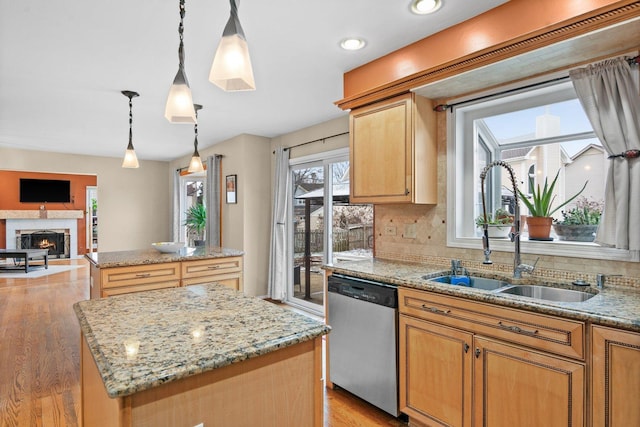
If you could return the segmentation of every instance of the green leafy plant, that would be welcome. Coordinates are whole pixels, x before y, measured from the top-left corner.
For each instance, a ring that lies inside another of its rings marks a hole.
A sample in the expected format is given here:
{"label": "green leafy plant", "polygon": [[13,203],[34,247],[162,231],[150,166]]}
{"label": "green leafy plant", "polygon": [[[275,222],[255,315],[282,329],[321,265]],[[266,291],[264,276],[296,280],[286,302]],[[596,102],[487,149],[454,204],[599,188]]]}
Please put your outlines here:
{"label": "green leafy plant", "polygon": [[[493,214],[487,214],[487,225],[510,225],[514,222],[514,218],[512,214],[506,210],[502,208],[497,208]],[[478,227],[481,227],[485,224],[484,215],[482,214],[475,219],[475,222]]]}
{"label": "green leafy plant", "polygon": [[199,203],[189,207],[186,212],[186,219],[184,224],[187,228],[188,232],[195,234],[199,237],[203,237],[203,232],[206,227],[206,210],[204,204]]}
{"label": "green leafy plant", "polygon": [[553,193],[560,172],[559,170],[550,185],[545,177],[544,187],[541,189],[539,184],[535,187],[533,187],[533,178],[530,178],[530,186],[532,189],[531,201],[520,189],[518,192],[523,202],[529,210],[531,216],[538,217],[550,217],[557,211],[575,199],[583,192],[589,182],[587,180],[581,190],[573,196],[554,208],[551,207],[555,197]]}
{"label": "green leafy plant", "polygon": [[598,225],[601,218],[603,207],[603,202],[590,201],[584,196],[576,200],[576,207],[573,208],[567,211],[562,211],[562,220],[556,222],[557,224],[564,225]]}

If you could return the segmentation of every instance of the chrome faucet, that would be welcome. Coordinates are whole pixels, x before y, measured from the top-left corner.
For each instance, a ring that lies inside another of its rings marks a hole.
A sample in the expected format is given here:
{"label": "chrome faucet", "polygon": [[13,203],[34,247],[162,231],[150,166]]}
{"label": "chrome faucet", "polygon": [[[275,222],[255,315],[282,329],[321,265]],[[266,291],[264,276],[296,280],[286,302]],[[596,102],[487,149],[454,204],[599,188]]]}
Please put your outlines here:
{"label": "chrome faucet", "polygon": [[522,278],[522,272],[531,273],[534,271],[536,262],[534,265],[522,264],[520,250],[520,210],[519,205],[517,183],[513,169],[509,164],[501,160],[497,160],[484,167],[480,175],[481,181],[482,203],[484,221],[482,242],[483,240],[484,258],[483,264],[492,264],[490,257],[491,251],[489,242],[487,213],[485,197],[485,186],[484,182],[487,174],[490,169],[495,166],[499,166],[504,167],[508,171],[512,185],[515,205],[514,208],[514,231],[509,235],[512,242],[514,242],[514,259],[513,278]]}
{"label": "chrome faucet", "polygon": [[621,274],[611,275],[606,275],[600,273],[596,275],[596,284],[598,289],[604,289],[605,284],[607,277],[617,277],[622,276]]}

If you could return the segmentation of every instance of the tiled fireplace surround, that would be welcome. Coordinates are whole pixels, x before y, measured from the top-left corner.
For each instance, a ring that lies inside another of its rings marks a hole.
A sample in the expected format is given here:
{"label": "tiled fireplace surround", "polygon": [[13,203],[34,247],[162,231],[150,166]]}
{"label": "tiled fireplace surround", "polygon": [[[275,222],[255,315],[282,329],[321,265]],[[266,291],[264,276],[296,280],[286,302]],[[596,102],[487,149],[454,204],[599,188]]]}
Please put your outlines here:
{"label": "tiled fireplace surround", "polygon": [[44,230],[48,230],[68,233],[70,238],[69,255],[72,259],[78,257],[78,243],[77,220],[83,217],[83,211],[75,210],[70,210],[66,211],[26,211],[0,211],[0,217],[6,219],[6,249],[16,249],[17,237],[22,232],[30,233],[35,231]]}

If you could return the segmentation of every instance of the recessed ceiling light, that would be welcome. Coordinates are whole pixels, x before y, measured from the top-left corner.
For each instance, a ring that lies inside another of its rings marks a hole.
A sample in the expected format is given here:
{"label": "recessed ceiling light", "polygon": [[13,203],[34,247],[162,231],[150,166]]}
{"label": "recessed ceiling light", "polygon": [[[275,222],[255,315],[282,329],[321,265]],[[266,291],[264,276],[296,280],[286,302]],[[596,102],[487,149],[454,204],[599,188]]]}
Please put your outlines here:
{"label": "recessed ceiling light", "polygon": [[420,15],[432,13],[436,11],[440,8],[442,4],[442,0],[412,0],[411,5],[411,11],[416,14],[420,14]]}
{"label": "recessed ceiling light", "polygon": [[363,39],[357,38],[346,38],[341,41],[340,44],[341,47],[346,50],[358,50],[363,48],[366,44],[366,43]]}

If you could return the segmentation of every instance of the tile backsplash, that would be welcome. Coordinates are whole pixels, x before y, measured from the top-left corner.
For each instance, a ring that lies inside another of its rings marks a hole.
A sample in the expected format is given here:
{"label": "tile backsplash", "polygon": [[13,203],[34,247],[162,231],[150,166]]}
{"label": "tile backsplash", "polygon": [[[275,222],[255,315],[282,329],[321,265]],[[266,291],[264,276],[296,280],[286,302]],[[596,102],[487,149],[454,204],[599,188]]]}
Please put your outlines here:
{"label": "tile backsplash", "polygon": [[[374,209],[375,221],[375,256],[382,259],[448,266],[453,258],[462,260],[465,267],[476,271],[481,270],[509,273],[513,272],[513,251],[507,252],[494,250],[492,257],[493,265],[482,265],[483,255],[480,241],[477,249],[446,247],[446,212],[442,203],[436,206],[422,205],[376,205]],[[581,279],[593,284],[597,273],[623,275],[619,277],[610,276],[607,280],[609,285],[640,288],[640,263],[541,255],[533,275],[542,279],[570,282],[577,279]],[[527,255],[527,257],[537,257],[537,255]]]}

